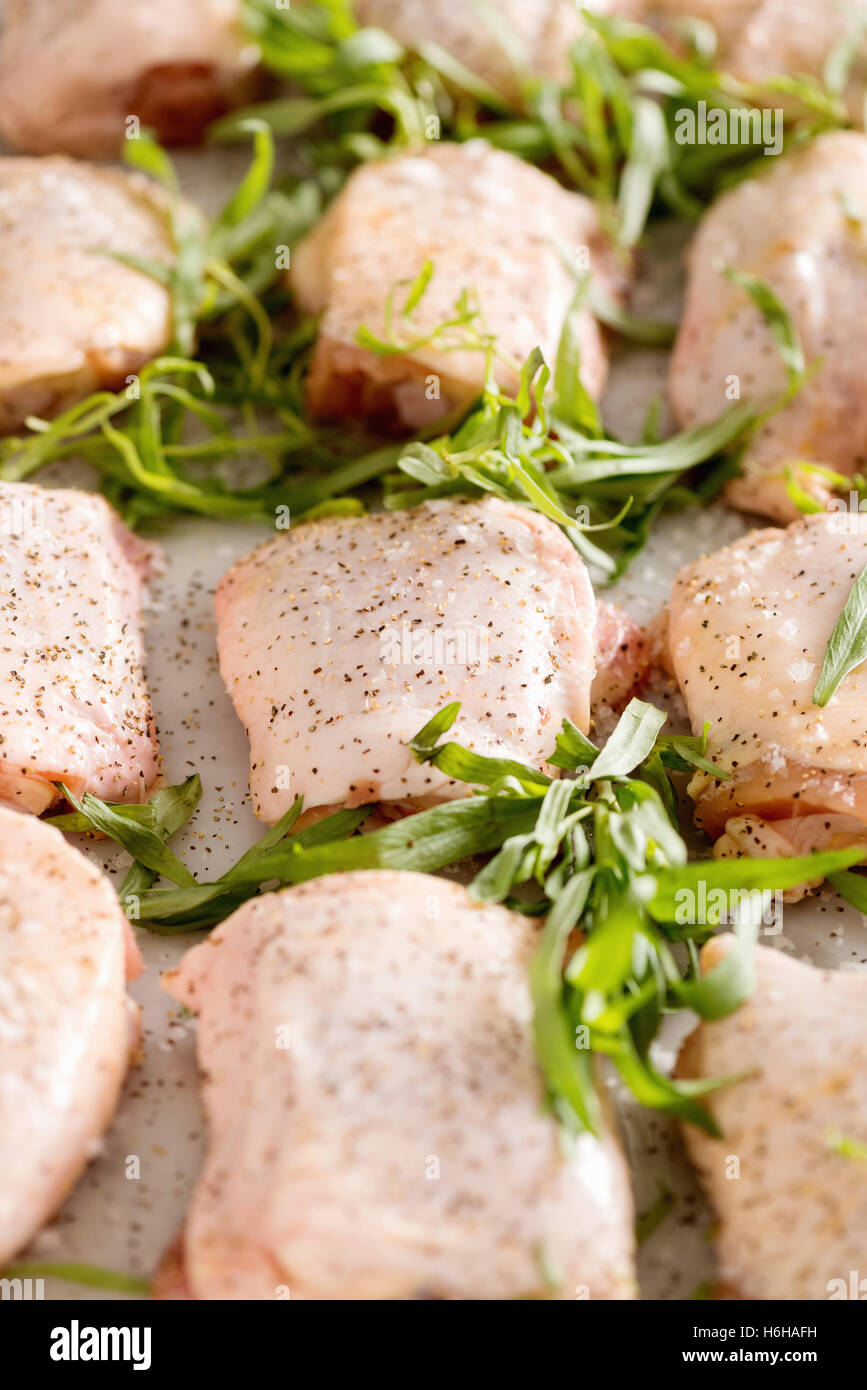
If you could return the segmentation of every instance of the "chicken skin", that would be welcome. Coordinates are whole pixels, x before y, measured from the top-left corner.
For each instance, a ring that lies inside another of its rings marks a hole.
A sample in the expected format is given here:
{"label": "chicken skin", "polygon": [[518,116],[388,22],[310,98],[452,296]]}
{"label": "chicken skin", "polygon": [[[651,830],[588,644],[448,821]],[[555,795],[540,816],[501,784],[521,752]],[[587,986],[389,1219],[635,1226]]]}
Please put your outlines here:
{"label": "chicken skin", "polygon": [[180,1249],[187,1296],[199,1299],[506,1299],[528,1297],[623,1299],[634,1296],[631,1196],[626,1167],[614,1135],[580,1135],[570,1151],[545,1105],[532,1039],[528,963],[537,935],[527,919],[500,907],[474,905],[463,887],[431,875],[363,871],[321,879],[247,903],[188,955],[166,982],[172,995],[199,1015],[198,1044],[211,1149],[193,1196]]}
{"label": "chicken skin", "polygon": [[62,780],[76,796],[87,790],[111,801],[144,801],[157,777],[157,749],[143,667],[144,655],[140,632],[140,597],[150,555],[101,496],[70,490],[48,490],[24,484],[0,483],[0,800],[39,814],[63,797],[53,784]]}
{"label": "chicken skin", "polygon": [[129,118],[137,116],[140,126],[153,128],[163,144],[195,143],[211,120],[252,95],[252,76],[259,54],[244,38],[240,0],[151,0],[146,4],[119,5],[116,0],[4,0],[4,28],[0,40],[0,133],[10,146],[34,154],[64,153],[95,158],[117,157],[130,130]]}
{"label": "chicken skin", "polygon": [[23,1247],[60,1205],[93,1154],[113,1112],[130,1057],[138,1039],[138,1010],[126,993],[126,980],[138,974],[142,963],[129,926],[108,881],[53,828],[0,805],[0,1166],[0,1268]]}
{"label": "chicken skin", "polygon": [[716,839],[717,854],[795,854],[867,841],[867,743],[864,710],[867,697],[867,665],[858,667],[845,677],[824,708],[812,703],[828,642],[853,585],[867,562],[867,514],[817,513],[782,530],[773,528],[753,532],[721,551],[683,568],[675,578],[669,608],[669,654],[696,733],[709,721],[708,755],[732,777],[726,782],[698,772],[690,786],[699,823]]}
{"label": "chicken skin", "polygon": [[[676,1069],[683,1078],[739,1077],[736,1082],[713,1093],[707,1102],[724,1137],[716,1140],[693,1126],[683,1126],[685,1142],[719,1218],[718,1252],[723,1293],[742,1299],[820,1300],[865,1295],[849,1293],[850,1271],[862,1269],[867,1230],[867,1168],[857,1149],[867,1143],[867,1037],[863,1026],[867,1002],[867,978],[862,972],[820,971],[766,946],[755,950],[756,987],[750,999],[734,1014],[719,1021],[703,1022],[687,1041]],[[722,935],[705,945],[700,962],[705,973],[726,957],[734,938]]]}
{"label": "chicken skin", "polygon": [[[366,417],[381,429],[412,432],[453,411],[469,408],[485,382],[486,354],[482,348],[425,340],[455,315],[455,303],[464,290],[474,296],[481,313],[473,328],[492,334],[507,360],[494,362],[497,379],[504,390],[515,391],[518,380],[515,369],[537,345],[552,364],[564,320],[576,291],[575,278],[564,259],[586,266],[611,297],[623,289],[623,277],[592,201],[561,188],[552,178],[517,158],[476,140],[461,144],[433,144],[422,153],[407,153],[357,168],[321,221],[293,254],[290,283],[302,311],[322,315],[307,384],[308,403],[314,416],[335,419]],[[601,393],[606,373],[606,350],[599,325],[588,311],[580,319],[582,381],[594,398]],[[378,352],[356,341],[363,327],[381,340],[388,334],[387,304],[400,281],[394,300],[393,328],[402,344],[415,344],[409,352]],[[407,320],[400,313],[410,287],[428,260],[435,270],[426,292]]]}
{"label": "chicken skin", "polygon": [[[779,0],[630,0],[628,16],[658,29],[669,42],[683,43],[683,22],[696,19],[712,25],[718,39],[713,65],[751,88],[748,99],[775,107],[793,105],[793,100],[769,85],[763,93],[761,88],[782,74],[804,76],[822,82],[826,60],[836,45],[851,35],[858,38],[860,24],[867,18],[866,0]],[[867,73],[862,50],[853,63],[843,100],[851,119],[861,125]]]}
{"label": "chicken skin", "polygon": [[114,259],[112,253],[128,253],[166,263],[174,257],[166,203],[158,187],[139,174],[91,166],[61,158],[0,158],[0,434],[15,431],[29,415],[55,415],[99,388],[118,389],[128,376],[167,347],[172,337],[170,301],[166,288],[155,279]]}
{"label": "chicken skin", "polygon": [[[742,462],[743,476],[728,484],[727,497],[737,507],[786,522],[799,514],[786,489],[786,471],[805,461],[823,465],[849,476],[864,465],[867,454],[867,408],[863,364],[867,348],[867,243],[857,209],[867,217],[867,136],[850,131],[823,135],[797,153],[774,162],[765,175],[744,182],[718,199],[706,214],[690,248],[687,300],[671,363],[670,390],[675,412],[682,427],[691,428],[717,416],[734,393],[763,404],[781,397],[786,387],[785,370],[770,330],[748,293],[721,273],[722,265],[749,272],[769,284],[787,309],[800,336],[808,364],[822,361],[815,374],[788,405],[772,416],[749,444]],[[803,486],[823,501],[828,488],[804,473]]]}
{"label": "chicken skin", "polygon": [[595,601],[583,561],[554,524],[518,504],[491,498],[480,502],[440,501],[405,511],[315,520],[265,543],[223,576],[216,593],[220,670],[251,744],[251,791],[256,815],[274,824],[302,794],[307,809],[327,805],[440,800],[465,793],[436,769],[416,761],[406,744],[440,708],[457,699],[463,704],[453,737],[483,755],[512,757],[541,767],[566,716],[586,731],[594,664]]}

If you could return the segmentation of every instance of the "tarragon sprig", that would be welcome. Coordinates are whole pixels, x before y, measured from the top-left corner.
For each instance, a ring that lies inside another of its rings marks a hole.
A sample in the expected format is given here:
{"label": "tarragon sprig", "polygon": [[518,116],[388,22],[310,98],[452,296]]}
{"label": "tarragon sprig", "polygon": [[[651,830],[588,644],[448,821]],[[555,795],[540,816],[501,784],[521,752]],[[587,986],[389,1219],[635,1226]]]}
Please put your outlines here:
{"label": "tarragon sprig", "polygon": [[752,989],[751,949],[757,922],[748,912],[740,922],[737,946],[710,974],[698,978],[695,947],[712,934],[721,917],[712,909],[705,920],[681,921],[683,895],[695,903],[700,885],[713,905],[715,888],[731,894],[781,889],[847,869],[866,855],[860,847],[793,858],[690,862],[679,829],[671,773],[694,767],[724,776],[706,757],[705,737],[664,735],[665,715],[648,703],[633,699],[602,750],[566,720],[547,761],[550,772],[507,758],[484,757],[445,737],[459,716],[459,704],[448,705],[423,727],[409,745],[415,757],[466,787],[468,794],[366,833],[359,833],[372,807],[341,810],[298,832],[301,798],[233,867],[214,881],[198,884],[166,845],[159,827],[147,824],[143,808],[105,808],[92,797],[75,803],[78,816],[137,855],[138,873],[161,871],[177,885],[168,889],[139,883],[134,899],[122,888],[130,915],[161,935],[212,926],[256,894],[333,873],[380,869],[432,873],[483,855],[491,856],[470,882],[469,894],[479,902],[496,902],[545,920],[530,970],[537,1054],[554,1108],[570,1127],[596,1130],[601,1122],[594,1057],[608,1056],[640,1102],[714,1130],[700,1097],[717,1083],[676,1082],[657,1069],[650,1052],[664,1012],[686,1007],[706,1018],[718,1018],[736,1008]]}

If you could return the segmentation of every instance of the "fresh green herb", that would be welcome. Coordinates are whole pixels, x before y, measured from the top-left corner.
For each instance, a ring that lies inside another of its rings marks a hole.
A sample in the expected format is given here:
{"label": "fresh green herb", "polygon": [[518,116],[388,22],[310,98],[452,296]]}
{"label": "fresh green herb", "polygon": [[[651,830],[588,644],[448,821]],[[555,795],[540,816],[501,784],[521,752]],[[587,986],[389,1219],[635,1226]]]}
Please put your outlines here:
{"label": "fresh green herb", "polygon": [[644,544],[651,525],[664,504],[687,505],[698,500],[686,476],[740,443],[759,416],[750,403],[736,403],[714,421],[656,444],[627,445],[605,436],[595,406],[581,385],[577,335],[567,317],[554,370],[554,400],[545,397],[551,375],[538,349],[524,363],[515,395],[502,392],[489,369],[480,404],[452,434],[405,446],[397,461],[398,473],[384,476],[385,507],[397,509],[449,494],[491,494],[528,505],[560,526],[585,559],[610,581],[617,578]]}
{"label": "fresh green herb", "polygon": [[10,1266],[0,1272],[1,1279],[53,1278],[61,1281],[123,1294],[147,1296],[151,1293],[151,1280],[142,1277],[114,1271],[90,1264],[77,1262],[48,1263],[28,1261]]}
{"label": "fresh green herb", "polygon": [[867,915],[867,876],[849,871],[840,871],[828,875],[828,881],[844,900],[861,912]]}
{"label": "fresh green herb", "polygon": [[825,706],[846,676],[867,658],[867,567],[864,568],[853,585],[840,616],[835,625],[828,643],[819,680],[813,692],[813,705]]}
{"label": "fresh green herb", "polygon": [[552,1294],[563,1286],[563,1277],[562,1272],[554,1260],[546,1240],[541,1240],[538,1245],[535,1252],[538,1265],[544,1284]]}
{"label": "fresh green herb", "polygon": [[784,146],[800,142],[847,120],[840,87],[853,51],[841,49],[828,69],[828,88],[815,80],[779,76],[753,88],[714,68],[710,26],[693,26],[693,56],[680,56],[652,29],[615,18],[587,14],[585,28],[571,48],[568,72],[561,82],[527,70],[522,48],[499,15],[482,7],[479,19],[506,54],[514,71],[509,93],[495,89],[435,43],[421,43],[409,53],[380,29],[359,27],[346,0],[326,0],[276,11],[270,0],[245,0],[245,15],[266,67],[302,93],[231,114],[214,127],[219,139],[238,139],[249,116],[266,122],[276,134],[296,136],[316,128],[318,149],[348,168],[359,159],[375,158],[391,147],[422,146],[429,138],[464,140],[481,136],[505,151],[557,171],[564,182],[592,196],[625,245],[635,245],[656,202],[681,215],[696,216],[718,191],[764,162],[748,128],[737,126],[732,144],[689,144],[678,138],[683,113],[707,108],[738,111],[773,90],[786,94]]}
{"label": "fresh green herb", "polygon": [[618,195],[618,233],[620,241],[627,247],[634,246],[643,233],[653,201],[655,192],[663,177],[671,171],[670,144],[664,114],[659,104],[651,97],[636,93],[632,103],[632,130],[628,157],[625,162]]}
{"label": "fresh green herb", "polygon": [[[600,1114],[594,1058],[608,1056],[641,1103],[678,1115],[714,1132],[713,1120],[700,1098],[722,1082],[675,1081],[658,1072],[649,1055],[663,1012],[688,1007],[707,1019],[719,1018],[737,1008],[752,988],[751,951],[757,928],[752,900],[743,903],[743,892],[783,888],[849,867],[865,857],[862,847],[788,859],[745,859],[687,864],[687,848],[679,833],[671,775],[697,759],[709,767],[703,740],[662,735],[664,715],[648,703],[632,700],[603,750],[566,721],[549,762],[577,775],[557,780],[516,760],[483,757],[445,738],[459,714],[459,704],[443,708],[410,742],[414,757],[467,786],[469,795],[358,835],[370,807],[338,812],[297,833],[300,799],[233,868],[212,883],[189,882],[173,858],[162,862],[165,845],[145,835],[139,814],[117,820],[91,798],[82,800],[83,815],[136,853],[143,846],[149,873],[161,861],[176,888],[147,888],[138,895],[138,915],[153,931],[169,933],[210,926],[265,889],[350,870],[381,869],[434,872],[482,854],[492,856],[473,878],[469,891],[477,901],[502,902],[520,911],[547,916],[530,969],[537,1053],[555,1112],[571,1128],[599,1130]],[[700,886],[728,891],[737,910],[736,945],[715,969],[698,979],[692,949],[684,973],[676,952],[707,940],[720,920],[717,909],[697,921]]]}
{"label": "fresh green herb", "polygon": [[867,1144],[842,1134],[839,1130],[833,1129],[826,1132],[825,1138],[828,1145],[831,1149],[842,1157],[861,1163],[867,1163]]}
{"label": "fresh green herb", "polygon": [[849,190],[844,187],[839,190],[838,195],[847,221],[854,227],[861,229],[865,224],[865,216],[860,205],[855,200]]}
{"label": "fresh green herb", "polygon": [[671,345],[676,337],[677,325],[671,322],[648,319],[636,316],[610,298],[601,290],[596,282],[590,281],[588,304],[596,318],[624,339],[643,344],[662,347]]}
{"label": "fresh green herb", "polygon": [[[311,434],[300,419],[274,435],[232,435],[228,420],[210,405],[215,389],[213,378],[204,364],[181,358],[158,358],[143,368],[133,384],[116,393],[100,392],[49,422],[29,418],[30,436],[5,439],[0,446],[0,478],[20,482],[47,465],[68,458],[80,458],[92,465],[103,478],[103,490],[132,525],[180,510],[225,519],[259,520],[273,525],[277,507],[295,508],[308,497],[279,482],[235,490],[216,476],[193,476],[192,465],[215,464],[237,456],[260,454],[273,462],[307,445]],[[204,427],[204,438],[194,444],[185,443],[180,432],[191,415]],[[313,502],[324,501],[328,492],[316,491]],[[181,382],[193,377],[195,392]]]}
{"label": "fresh green herb", "polygon": [[75,810],[75,814],[54,817],[52,823],[65,830],[92,830],[108,836],[124,847],[142,869],[151,874],[151,881],[160,876],[167,877],[177,884],[187,886],[195,884],[195,878],[168,848],[165,842],[172,832],[186,823],[201,798],[201,782],[195,774],[183,784],[157,792],[151,802],[140,805],[112,804],[86,793],[78,800],[66,786],[58,783],[58,788]]}
{"label": "fresh green herb", "polygon": [[115,256],[165,284],[171,293],[175,339],[169,353],[188,358],[193,356],[200,319],[222,313],[240,304],[257,318],[259,307],[255,294],[267,288],[276,276],[275,246],[282,240],[278,234],[281,215],[285,212],[284,200],[270,192],[275,155],[272,133],[266,123],[247,118],[239,128],[240,135],[253,138],[253,159],[243,181],[211,224],[181,195],[177,175],[171,160],[147,130],[124,144],[127,162],[155,178],[166,191],[175,256],[170,265],[129,255]]}
{"label": "fresh green herb", "polygon": [[823,70],[823,81],[826,89],[833,97],[843,100],[852,69],[867,36],[867,19],[862,13],[851,11],[850,22],[847,30],[843,32],[827,54]]}
{"label": "fresh green herb", "polygon": [[[771,288],[753,276],[734,272],[766,317],[787,368],[788,384],[784,397],[772,402],[736,403],[711,422],[665,440],[628,446],[606,436],[598,410],[581,380],[581,315],[599,302],[589,276],[578,277],[575,298],[564,320],[552,375],[537,347],[520,367],[502,356],[495,342],[474,324],[481,310],[463,293],[447,322],[425,333],[413,331],[411,318],[433,278],[434,267],[427,261],[408,289],[397,328],[394,304],[397,286],[388,299],[384,340],[363,327],[357,335],[359,343],[382,356],[409,352],[431,343],[447,350],[461,348],[485,353],[486,369],[481,401],[452,434],[407,444],[397,459],[398,474],[384,474],[384,506],[394,510],[460,492],[476,496],[486,492],[527,505],[559,525],[582,555],[609,582],[619,577],[647,540],[650,529],[664,506],[705,502],[737,467],[736,447],[796,393],[807,377],[798,336],[788,313]],[[493,367],[498,359],[519,377],[513,396],[501,390]],[[639,322],[635,336],[661,341],[660,326]],[[718,464],[701,478],[686,476],[714,459]],[[606,305],[609,322],[618,316],[614,306]],[[406,475],[418,485],[407,489]]]}
{"label": "fresh green herb", "polygon": [[352,151],[358,137],[367,132],[377,112],[386,113],[394,122],[396,143],[413,143],[425,138],[424,118],[432,113],[431,103],[422,96],[402,70],[407,58],[402,46],[381,29],[358,25],[348,0],[328,0],[278,8],[269,0],[244,0],[243,11],[247,29],[259,48],[264,67],[306,95],[275,100],[223,118],[212,128],[218,139],[235,139],[249,115],[265,120],[276,133],[296,136],[324,122],[329,135],[338,137],[345,153]]}
{"label": "fresh green herb", "polygon": [[802,345],[792,319],[783,303],[770,285],[748,272],[730,267],[718,267],[721,273],[745,290],[762,314],[773,337],[787,374],[788,397],[794,396],[805,380],[806,366]]}
{"label": "fresh green herb", "polygon": [[754,138],[750,120],[731,120],[728,143],[704,143],[683,138],[683,128],[703,110],[722,111],[734,117],[765,101],[768,92],[782,92],[789,98],[784,115],[782,149],[804,142],[823,131],[847,123],[847,115],[839,94],[808,78],[770,77],[759,85],[744,84],[713,65],[716,39],[708,25],[693,27],[693,55],[678,54],[653,29],[624,19],[587,13],[586,20],[620,76],[629,109],[629,122],[621,122],[616,156],[621,168],[618,197],[620,237],[628,244],[635,244],[655,203],[679,216],[696,217],[719,192],[743,177],[759,172],[766,163]]}
{"label": "fresh green herb", "polygon": [[675,1194],[666,1186],[660,1185],[657,1197],[648,1209],[639,1215],[636,1221],[636,1244],[641,1245],[652,1236],[674,1207],[676,1202]]}
{"label": "fresh green herb", "polygon": [[48,824],[68,832],[94,832],[106,834],[130,853],[134,861],[118,891],[121,904],[129,917],[136,917],[138,896],[164,874],[177,883],[195,882],[191,874],[166,847],[166,842],[187,823],[201,800],[202,786],[198,774],[193,774],[180,784],[157,789],[146,804],[107,803],[87,794],[78,802],[61,783],[58,787],[75,810],[45,818]]}
{"label": "fresh green herb", "polygon": [[[358,344],[381,357],[414,353],[429,346],[439,351],[462,350],[477,350],[487,353],[494,350],[494,342],[491,336],[476,329],[481,310],[468,290],[462,291],[455,302],[453,314],[425,333],[416,331],[411,316],[424,297],[434,273],[434,265],[428,259],[413,282],[400,282],[387,295],[384,310],[385,336],[379,337],[363,324],[355,334]],[[407,292],[400,310],[400,323],[396,326],[394,301],[397,290],[406,288]]]}

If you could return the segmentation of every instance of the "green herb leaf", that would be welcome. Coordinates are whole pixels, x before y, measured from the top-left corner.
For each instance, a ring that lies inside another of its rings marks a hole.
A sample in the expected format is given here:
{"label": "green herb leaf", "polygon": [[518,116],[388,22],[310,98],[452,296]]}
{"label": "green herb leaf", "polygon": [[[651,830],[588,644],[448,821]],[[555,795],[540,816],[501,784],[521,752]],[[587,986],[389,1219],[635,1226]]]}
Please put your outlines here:
{"label": "green herb leaf", "polygon": [[813,692],[812,703],[819,706],[825,706],[846,676],[867,658],[867,567],[864,568],[853,585],[839,618],[835,625],[828,643],[819,680]]}
{"label": "green herb leaf", "polygon": [[580,1046],[581,1037],[573,1028],[563,1000],[562,972],[569,935],[583,911],[596,870],[589,869],[575,875],[561,894],[549,915],[530,967],[530,985],[534,1008],[534,1035],[537,1055],[551,1094],[571,1109],[581,1126],[595,1133],[600,1129],[600,1109],[593,1082],[591,1054]]}
{"label": "green herb leaf", "polygon": [[142,1277],[119,1272],[80,1262],[50,1262],[28,1261],[10,1266],[0,1272],[0,1278],[7,1279],[49,1278],[88,1287],[124,1294],[147,1296],[151,1293],[151,1280]]}
{"label": "green herb leaf", "polygon": [[737,928],[734,944],[725,956],[713,969],[696,980],[675,981],[673,988],[681,1002],[705,1019],[719,1019],[732,1013],[752,994],[755,983],[753,952],[757,936],[757,927],[752,924]]}
{"label": "green herb leaf", "polygon": [[788,311],[773,288],[763,280],[745,271],[730,267],[719,267],[721,273],[745,290],[761,312],[773,337],[786,370],[789,393],[797,391],[804,379],[806,368],[804,354],[799,335]]}
{"label": "green herb leaf", "polygon": [[64,796],[88,822],[90,828],[109,836],[123,846],[141,865],[157,874],[166,876],[179,885],[195,885],[195,879],[188,869],[172,854],[155,828],[155,819],[152,814],[149,824],[142,821],[140,812],[151,808],[113,806],[86,792],[80,801],[62,784],[57,784]]}
{"label": "green herb leaf", "polygon": [[626,708],[615,730],[602,750],[594,761],[592,770],[594,779],[625,776],[636,768],[651,752],[660,729],[666,720],[666,715],[655,707],[633,697]]}
{"label": "green herb leaf", "polygon": [[676,869],[660,871],[656,879],[654,893],[648,903],[648,910],[658,922],[675,922],[677,918],[679,893],[688,892],[697,895],[701,887],[708,893],[718,889],[725,891],[784,890],[837,872],[865,859],[867,850],[861,847],[851,847],[846,849],[820,852],[804,856],[772,858],[744,858],[701,861]]}

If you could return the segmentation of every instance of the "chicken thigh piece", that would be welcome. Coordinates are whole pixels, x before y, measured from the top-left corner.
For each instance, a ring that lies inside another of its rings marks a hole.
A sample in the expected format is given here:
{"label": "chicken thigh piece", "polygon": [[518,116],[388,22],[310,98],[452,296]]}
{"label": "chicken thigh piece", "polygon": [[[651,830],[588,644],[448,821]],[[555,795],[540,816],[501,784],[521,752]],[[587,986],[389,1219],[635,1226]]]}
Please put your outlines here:
{"label": "chicken thigh piece", "polygon": [[264,543],[225,574],[215,594],[221,672],[251,744],[251,789],[256,815],[274,824],[302,794],[306,809],[380,801],[425,803],[465,793],[431,765],[417,763],[407,743],[440,708],[458,699],[463,707],[452,735],[482,755],[511,757],[541,767],[566,716],[586,731],[594,666],[595,601],[583,561],[555,525],[521,505],[492,498],[476,502],[445,500],[398,512],[314,520]]}
{"label": "chicken thigh piece", "polygon": [[822,83],[826,60],[835,47],[850,36],[856,41],[856,52],[843,100],[852,120],[863,125],[863,106],[867,76],[864,44],[857,45],[867,13],[866,0],[737,0],[630,0],[627,16],[658,29],[669,42],[682,45],[688,22],[695,19],[711,25],[718,37],[713,65],[751,88],[749,99],[765,105],[784,108],[796,102],[770,85],[764,93],[760,89],[781,75],[809,77]]}
{"label": "chicken thigh piece", "polygon": [[[771,948],[759,947],[755,953],[756,986],[751,998],[732,1016],[701,1024],[684,1045],[677,1070],[681,1077],[705,1079],[736,1075],[740,1080],[713,1093],[707,1102],[724,1137],[716,1140],[694,1126],[683,1125],[686,1146],[719,1217],[718,1249],[722,1292],[741,1299],[821,1300],[848,1296],[850,1270],[862,1269],[867,1233],[867,1166],[856,1150],[867,1143],[867,976],[863,972],[821,971]],[[704,972],[721,962],[734,944],[732,936],[720,936],[703,947],[701,962]]]}
{"label": "chicken thigh piece", "polygon": [[53,828],[0,805],[0,1169],[0,1268],[23,1247],[57,1209],[94,1153],[113,1112],[128,1063],[138,1039],[138,1009],[126,993],[126,980],[140,973],[141,960],[128,923],[106,878]]}
{"label": "chicken thigh piece", "polygon": [[708,755],[732,776],[726,782],[698,772],[690,785],[699,822],[717,841],[716,854],[795,854],[867,841],[867,666],[862,665],[846,676],[824,708],[812,703],[828,642],[853,585],[867,562],[867,514],[817,513],[783,529],[755,531],[721,551],[684,567],[675,578],[669,608],[669,655],[696,734],[709,721]]}
{"label": "chicken thigh piece", "polygon": [[[610,298],[619,296],[626,282],[591,200],[561,188],[552,178],[519,159],[476,140],[461,144],[444,143],[361,166],[293,256],[289,282],[303,312],[322,315],[307,384],[308,403],[315,417],[369,419],[380,429],[412,432],[456,409],[467,409],[484,385],[486,357],[483,349],[427,342],[426,338],[455,315],[456,300],[466,290],[482,311],[474,328],[493,334],[500,351],[519,365],[537,345],[551,365],[577,284],[566,261],[586,265]],[[580,319],[582,380],[594,398],[602,391],[608,358],[599,324],[587,310]],[[379,353],[356,342],[359,329],[368,328],[379,340],[388,336],[387,309],[390,294],[394,303],[393,328],[402,343],[416,343],[410,352]],[[434,276],[408,321],[400,314],[410,286],[429,260]],[[495,362],[496,376],[503,389],[515,391],[519,379],[509,362]]]}
{"label": "chicken thigh piece", "polygon": [[140,127],[152,127],[164,144],[182,144],[196,141],[211,120],[253,95],[252,79],[259,52],[244,38],[241,0],[150,0],[145,4],[126,4],[113,0],[4,0],[4,27],[0,39],[0,134],[12,147],[35,154],[65,153],[94,158],[117,157],[129,132],[128,118],[137,116]]}
{"label": "chicken thigh piece", "polygon": [[0,482],[0,800],[39,814],[63,797],[53,784],[62,780],[76,796],[88,791],[112,801],[144,802],[158,775],[157,748],[145,678],[140,623],[140,593],[149,568],[149,553],[101,496],[70,490],[48,490],[25,484]]}
{"label": "chicken thigh piece", "polygon": [[179,1251],[189,1297],[204,1299],[466,1299],[557,1298],[627,1299],[634,1296],[633,1223],[627,1167],[612,1132],[580,1135],[570,1152],[546,1106],[532,1040],[528,966],[537,932],[527,919],[498,906],[473,904],[463,886],[422,874],[373,871],[330,876],[247,903],[188,955],[166,981],[172,995],[199,1015],[198,1045],[211,1150],[193,1195]]}
{"label": "chicken thigh piece", "polygon": [[155,184],[135,173],[92,166],[62,158],[0,158],[0,434],[15,431],[29,415],[53,416],[99,388],[118,389],[128,376],[167,347],[172,337],[170,299],[166,288],[151,277],[116,260],[112,253],[128,253],[166,263],[174,256],[165,199]]}
{"label": "chicken thigh piece", "polygon": [[[742,397],[762,403],[781,397],[786,387],[785,369],[766,322],[745,290],[720,273],[723,265],[752,273],[770,285],[786,307],[801,338],[808,363],[822,362],[812,378],[786,407],[772,416],[748,446],[742,464],[744,476],[727,485],[728,499],[739,508],[787,521],[799,514],[786,489],[786,470],[811,461],[850,476],[867,461],[867,395],[864,364],[867,357],[867,239],[857,209],[867,218],[867,136],[850,131],[825,134],[797,153],[769,163],[768,172],[727,192],[707,211],[690,248],[687,302],[672,358],[670,384],[672,403],[680,424],[688,429],[717,417],[736,388]],[[822,484],[802,474],[803,485],[823,500],[827,493]]]}

